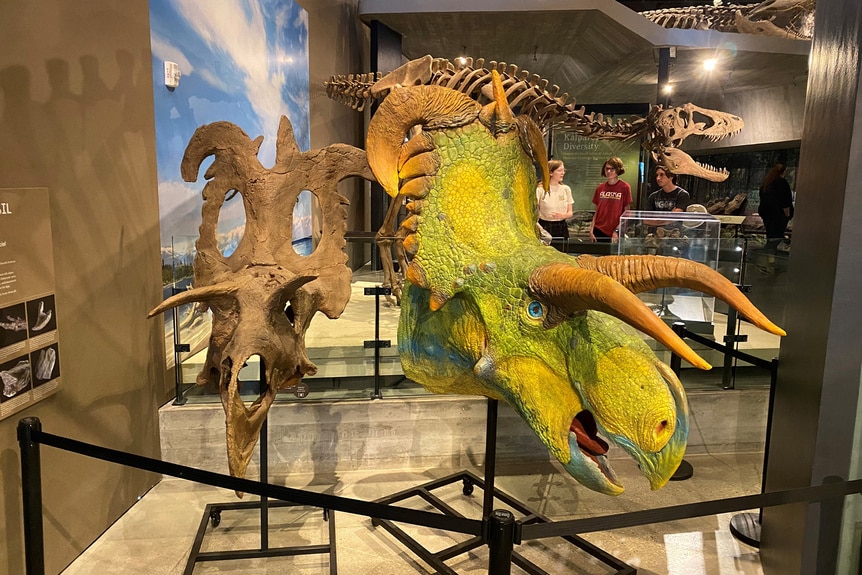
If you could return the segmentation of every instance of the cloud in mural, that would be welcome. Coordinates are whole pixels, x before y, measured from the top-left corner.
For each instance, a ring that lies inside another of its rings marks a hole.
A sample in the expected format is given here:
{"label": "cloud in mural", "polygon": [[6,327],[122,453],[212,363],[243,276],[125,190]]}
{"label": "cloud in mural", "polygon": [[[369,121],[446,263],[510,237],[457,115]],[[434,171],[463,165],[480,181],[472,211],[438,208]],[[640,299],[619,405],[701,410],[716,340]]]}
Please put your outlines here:
{"label": "cloud in mural", "polygon": [[[259,117],[259,132],[265,136],[265,144],[273,145],[280,116],[284,113],[287,104],[282,97],[282,88],[285,82],[283,67],[301,56],[305,58],[304,51],[294,55],[285,50],[283,46],[269,45],[265,15],[260,4],[252,2],[244,3],[222,2],[208,4],[203,10],[197,0],[177,0],[176,7],[189,25],[214,52],[222,53],[232,61],[236,68],[235,72],[243,84],[241,87],[254,111]],[[277,57],[270,62],[260,55],[274,52]],[[281,9],[277,13],[284,14],[286,9]]]}
{"label": "cloud in mural", "polygon": [[[221,0],[214,2],[199,0],[150,0],[151,35],[162,246],[171,246],[175,240],[191,242],[198,233],[205,172],[212,160],[204,160],[195,183],[183,183],[179,167],[188,141],[199,126],[217,121],[226,121],[239,125],[251,138],[265,136],[258,158],[267,168],[274,163],[277,128],[282,114],[290,118],[300,149],[308,149],[310,142],[309,126],[308,41],[307,14],[296,2],[289,0]],[[217,233],[228,249],[241,237],[246,218],[241,199],[238,195],[221,209]],[[298,204],[293,237],[299,239],[310,237],[310,199],[304,199]],[[163,61],[177,62],[183,75],[179,88],[168,90],[161,81]]]}

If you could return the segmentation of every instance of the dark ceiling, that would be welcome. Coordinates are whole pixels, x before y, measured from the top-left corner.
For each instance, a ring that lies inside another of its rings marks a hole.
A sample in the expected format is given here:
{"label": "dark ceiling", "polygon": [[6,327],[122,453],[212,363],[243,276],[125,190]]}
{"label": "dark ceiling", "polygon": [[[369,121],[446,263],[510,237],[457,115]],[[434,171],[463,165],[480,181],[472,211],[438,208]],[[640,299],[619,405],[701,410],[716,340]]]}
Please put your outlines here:
{"label": "dark ceiling", "polygon": [[[401,35],[403,54],[410,59],[428,54],[453,59],[461,55],[506,62],[542,76],[584,104],[651,103],[657,102],[657,47],[672,46],[677,53],[671,64],[670,80],[674,87],[673,103],[697,102],[710,95],[806,82],[809,44],[804,41],[693,30],[667,30],[650,22],[631,9],[652,9],[655,2],[626,2],[627,6],[613,0],[495,0],[492,11],[487,1],[476,0],[421,2],[410,0],[361,0],[360,13],[364,21],[378,20]],[[718,68],[709,74],[703,70],[702,62],[710,57],[718,58]],[[680,6],[681,2],[660,2],[664,5]]]}

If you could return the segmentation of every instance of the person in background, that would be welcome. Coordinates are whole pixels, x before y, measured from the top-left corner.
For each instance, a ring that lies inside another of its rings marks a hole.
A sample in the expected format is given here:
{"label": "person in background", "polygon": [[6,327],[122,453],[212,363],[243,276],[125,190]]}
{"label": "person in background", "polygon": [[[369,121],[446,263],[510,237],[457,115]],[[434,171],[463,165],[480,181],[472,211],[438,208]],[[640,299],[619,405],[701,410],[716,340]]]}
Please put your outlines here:
{"label": "person in background", "polygon": [[660,211],[683,212],[692,202],[691,198],[688,192],[675,184],[675,175],[668,170],[660,166],[656,168],[656,182],[659,187],[659,189],[649,195],[646,209],[649,211]]}
{"label": "person in background", "polygon": [[590,227],[590,240],[601,242],[616,242],[618,238],[618,228],[621,216],[632,203],[631,187],[628,183],[619,179],[619,176],[625,173],[622,160],[615,156],[610,158],[603,164],[602,174],[608,180],[596,187],[592,201],[597,206]]}
{"label": "person in background", "polygon": [[788,183],[785,178],[786,166],[782,163],[778,163],[770,171],[764,179],[760,188],[760,201],[758,212],[763,221],[766,234],[766,241],[765,250],[767,254],[767,264],[764,269],[765,273],[771,273],[774,269],[775,256],[778,250],[778,246],[784,238],[786,228],[793,214],[793,203],[792,192]]}
{"label": "person in background", "polygon": [[767,245],[775,248],[783,240],[787,225],[792,216],[792,193],[789,185],[785,178],[786,166],[779,162],[770,171],[764,179],[760,188],[760,201],[758,212],[762,219],[766,230]]}
{"label": "person in background", "polygon": [[550,189],[546,191],[539,185],[536,191],[538,203],[538,223],[543,228],[553,237],[568,240],[569,236],[568,226],[566,220],[573,216],[573,199],[570,187],[562,183],[566,171],[562,161],[558,160],[550,160],[548,164],[550,175]]}

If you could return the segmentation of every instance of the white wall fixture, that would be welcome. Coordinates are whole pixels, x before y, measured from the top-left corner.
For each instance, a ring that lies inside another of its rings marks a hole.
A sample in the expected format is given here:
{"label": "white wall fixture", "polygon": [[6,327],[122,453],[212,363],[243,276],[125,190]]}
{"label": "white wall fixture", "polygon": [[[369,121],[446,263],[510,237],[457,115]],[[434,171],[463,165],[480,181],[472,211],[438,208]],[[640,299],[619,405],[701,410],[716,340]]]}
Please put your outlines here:
{"label": "white wall fixture", "polygon": [[165,86],[172,89],[178,87],[181,74],[178,64],[174,62],[166,61],[164,63],[164,78]]}

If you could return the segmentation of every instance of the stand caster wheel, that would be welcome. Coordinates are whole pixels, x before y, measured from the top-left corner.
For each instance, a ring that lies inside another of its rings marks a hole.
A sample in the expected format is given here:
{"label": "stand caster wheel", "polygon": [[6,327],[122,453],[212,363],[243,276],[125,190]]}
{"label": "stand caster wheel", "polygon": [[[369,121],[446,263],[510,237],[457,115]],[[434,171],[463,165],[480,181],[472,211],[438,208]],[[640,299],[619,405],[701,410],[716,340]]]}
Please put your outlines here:
{"label": "stand caster wheel", "polygon": [[212,527],[215,528],[220,525],[221,517],[221,510],[213,510],[210,514],[209,520]]}
{"label": "stand caster wheel", "polygon": [[380,525],[380,521],[378,519],[372,518],[371,521],[371,523],[373,527],[377,527]]}
{"label": "stand caster wheel", "polygon": [[329,519],[329,510],[327,509],[323,509],[323,521],[328,521]]}
{"label": "stand caster wheel", "polygon": [[470,479],[466,478],[462,480],[463,485],[462,489],[462,493],[466,496],[468,496],[472,494],[474,490],[473,482]]}

